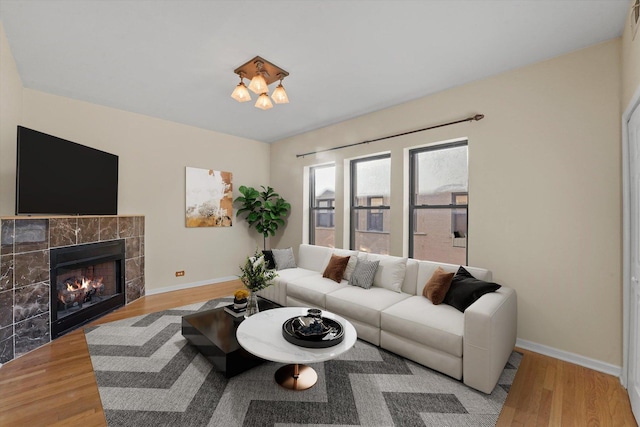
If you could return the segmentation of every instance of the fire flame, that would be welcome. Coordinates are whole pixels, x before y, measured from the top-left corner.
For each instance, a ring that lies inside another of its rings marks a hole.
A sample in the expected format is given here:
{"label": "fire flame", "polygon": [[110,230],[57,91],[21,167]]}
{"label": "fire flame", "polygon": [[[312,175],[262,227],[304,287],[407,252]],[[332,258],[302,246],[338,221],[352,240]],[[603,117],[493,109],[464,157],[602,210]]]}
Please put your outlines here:
{"label": "fire flame", "polygon": [[81,289],[87,290],[91,288],[98,288],[102,285],[103,277],[98,278],[94,280],[84,277],[80,280],[75,279],[73,283],[66,283],[67,290],[70,291]]}

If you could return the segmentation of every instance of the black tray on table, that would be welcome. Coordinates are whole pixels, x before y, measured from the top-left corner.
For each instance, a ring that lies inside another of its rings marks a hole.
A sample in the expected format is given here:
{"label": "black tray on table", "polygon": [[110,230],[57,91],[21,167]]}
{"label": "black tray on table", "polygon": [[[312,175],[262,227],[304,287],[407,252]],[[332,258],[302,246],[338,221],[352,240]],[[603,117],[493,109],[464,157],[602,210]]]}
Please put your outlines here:
{"label": "black tray on table", "polygon": [[293,317],[284,322],[282,326],[282,335],[288,342],[302,347],[313,348],[325,348],[337,345],[343,341],[344,337],[344,328],[340,323],[332,319],[322,317],[321,319],[324,324],[332,330],[329,333],[323,336],[311,335],[305,335],[300,332],[299,328],[296,328],[294,321],[299,317]]}

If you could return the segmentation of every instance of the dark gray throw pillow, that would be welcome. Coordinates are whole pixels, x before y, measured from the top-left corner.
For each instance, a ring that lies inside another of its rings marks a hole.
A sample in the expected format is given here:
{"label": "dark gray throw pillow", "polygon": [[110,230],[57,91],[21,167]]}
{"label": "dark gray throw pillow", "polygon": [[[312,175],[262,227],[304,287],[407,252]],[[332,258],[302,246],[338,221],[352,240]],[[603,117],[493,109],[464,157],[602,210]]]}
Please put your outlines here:
{"label": "dark gray throw pillow", "polygon": [[373,261],[369,261],[358,259],[354,270],[349,281],[349,285],[357,286],[361,287],[365,289],[370,289],[373,283],[374,278],[379,264],[379,260]]}
{"label": "dark gray throw pillow", "polygon": [[478,299],[485,294],[496,291],[502,286],[495,283],[483,281],[472,276],[464,267],[460,266],[452,281],[449,289],[445,296],[443,303],[454,307],[460,311],[463,312]]}
{"label": "dark gray throw pillow", "polygon": [[268,269],[275,269],[276,267],[275,261],[271,250],[263,250],[262,252],[264,256],[264,259]]}

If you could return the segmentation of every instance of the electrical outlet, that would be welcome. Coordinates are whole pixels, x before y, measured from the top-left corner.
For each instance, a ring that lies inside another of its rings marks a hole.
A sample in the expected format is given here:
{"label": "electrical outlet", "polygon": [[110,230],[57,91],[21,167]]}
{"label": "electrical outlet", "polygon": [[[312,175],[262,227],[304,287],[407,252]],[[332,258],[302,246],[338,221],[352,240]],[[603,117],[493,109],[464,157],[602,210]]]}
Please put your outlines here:
{"label": "electrical outlet", "polygon": [[185,275],[185,271],[176,271],[175,275],[176,277],[180,277]]}

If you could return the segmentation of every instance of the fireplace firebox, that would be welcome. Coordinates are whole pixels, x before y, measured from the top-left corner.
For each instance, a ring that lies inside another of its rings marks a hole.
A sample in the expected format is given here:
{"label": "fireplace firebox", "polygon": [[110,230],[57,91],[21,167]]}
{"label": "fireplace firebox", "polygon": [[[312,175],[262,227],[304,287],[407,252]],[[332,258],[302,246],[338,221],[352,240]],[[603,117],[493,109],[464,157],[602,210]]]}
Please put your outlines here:
{"label": "fireplace firebox", "polygon": [[50,250],[51,316],[51,338],[56,338],[68,332],[125,304],[125,294],[124,290],[125,276],[125,244],[124,240],[109,241],[75,246],[55,248]]}

